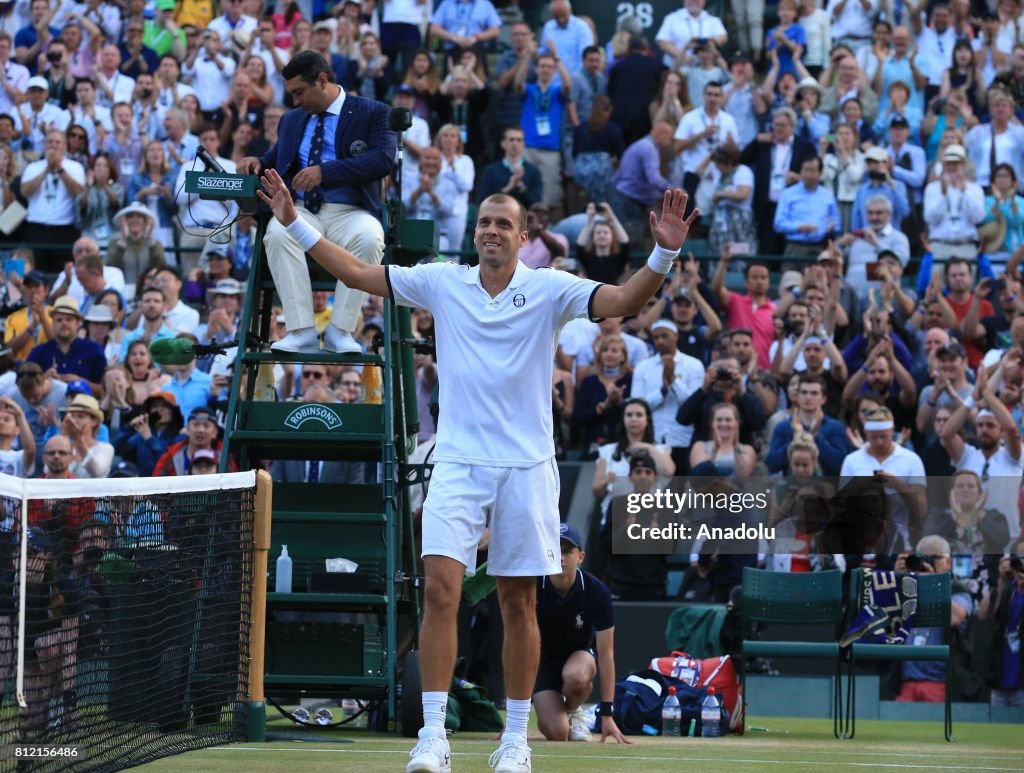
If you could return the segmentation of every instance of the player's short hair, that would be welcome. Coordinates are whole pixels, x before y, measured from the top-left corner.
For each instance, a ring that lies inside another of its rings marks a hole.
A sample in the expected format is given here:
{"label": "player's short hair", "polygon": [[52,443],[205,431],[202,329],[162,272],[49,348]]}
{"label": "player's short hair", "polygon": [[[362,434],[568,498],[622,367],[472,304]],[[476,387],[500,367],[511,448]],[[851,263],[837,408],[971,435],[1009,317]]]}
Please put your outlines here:
{"label": "player's short hair", "polygon": [[492,203],[502,205],[511,203],[517,207],[519,217],[520,231],[527,231],[527,213],[525,208],[519,200],[506,194],[500,193],[489,195],[480,205],[480,210],[485,204]]}

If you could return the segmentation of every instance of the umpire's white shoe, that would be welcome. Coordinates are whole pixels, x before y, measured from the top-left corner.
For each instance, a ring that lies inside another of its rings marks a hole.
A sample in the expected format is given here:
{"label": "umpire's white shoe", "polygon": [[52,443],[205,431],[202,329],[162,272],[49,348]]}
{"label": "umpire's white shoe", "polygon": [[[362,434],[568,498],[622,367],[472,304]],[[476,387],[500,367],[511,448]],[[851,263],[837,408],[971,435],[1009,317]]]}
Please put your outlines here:
{"label": "umpire's white shoe", "polygon": [[588,724],[586,714],[581,706],[568,715],[569,724],[570,728],[568,738],[569,741],[574,741],[587,742],[592,741],[592,734]]}
{"label": "umpire's white shoe", "polygon": [[421,737],[419,741],[410,754],[411,759],[406,768],[406,773],[451,773],[451,757],[450,748],[446,737],[440,736]]}
{"label": "umpire's white shoe", "polygon": [[323,338],[323,350],[329,352],[344,354],[363,354],[362,347],[355,340],[351,333],[340,329],[329,323],[325,330]]}
{"label": "umpire's white shoe", "polygon": [[319,353],[320,349],[319,336],[314,326],[289,332],[282,338],[271,345],[271,351],[278,352],[301,353]]}
{"label": "umpire's white shoe", "polygon": [[532,769],[531,758],[531,750],[524,741],[512,740],[503,743],[490,757],[488,763],[496,773],[531,773]]}

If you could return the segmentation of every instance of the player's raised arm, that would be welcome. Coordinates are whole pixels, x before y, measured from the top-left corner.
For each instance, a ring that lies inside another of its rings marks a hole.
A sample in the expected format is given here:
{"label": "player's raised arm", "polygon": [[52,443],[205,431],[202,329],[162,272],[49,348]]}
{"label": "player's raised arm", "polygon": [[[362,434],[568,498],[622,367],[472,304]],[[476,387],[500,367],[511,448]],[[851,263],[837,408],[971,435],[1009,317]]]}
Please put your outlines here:
{"label": "player's raised arm", "polygon": [[701,213],[695,208],[688,218],[684,218],[688,197],[684,191],[677,188],[665,192],[660,219],[652,210],[650,214],[650,225],[655,247],[646,265],[633,274],[627,282],[621,286],[607,285],[600,287],[594,298],[593,315],[600,318],[633,316],[643,309],[648,299],[658,291],[685,241],[692,223]]}
{"label": "player's raised arm", "polygon": [[367,265],[343,248],[326,240],[319,231],[298,215],[290,193],[278,172],[270,167],[261,177],[265,191],[258,191],[258,195],[272,210],[275,216],[294,240],[332,275],[349,287],[385,297],[389,295],[385,267],[378,265]]}

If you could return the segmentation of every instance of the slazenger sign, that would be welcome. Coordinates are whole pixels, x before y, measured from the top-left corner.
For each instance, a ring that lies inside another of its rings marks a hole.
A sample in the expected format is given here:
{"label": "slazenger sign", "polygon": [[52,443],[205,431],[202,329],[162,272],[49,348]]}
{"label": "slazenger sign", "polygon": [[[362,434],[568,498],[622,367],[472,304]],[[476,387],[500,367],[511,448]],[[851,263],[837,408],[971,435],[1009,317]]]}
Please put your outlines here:
{"label": "slazenger sign", "polygon": [[235,178],[215,176],[202,176],[198,178],[198,186],[201,188],[215,190],[236,191],[241,192],[244,181],[242,178]]}
{"label": "slazenger sign", "polygon": [[296,408],[285,418],[284,423],[288,428],[297,429],[307,422],[315,420],[321,422],[329,431],[342,427],[342,422],[334,412],[324,406],[316,404],[306,404]]}

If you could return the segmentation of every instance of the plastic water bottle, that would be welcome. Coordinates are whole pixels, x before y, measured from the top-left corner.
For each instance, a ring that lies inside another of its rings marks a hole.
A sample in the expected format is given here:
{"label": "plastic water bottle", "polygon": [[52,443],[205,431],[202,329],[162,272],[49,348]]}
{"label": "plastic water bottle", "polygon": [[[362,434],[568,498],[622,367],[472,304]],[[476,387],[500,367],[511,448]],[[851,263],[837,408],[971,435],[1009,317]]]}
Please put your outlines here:
{"label": "plastic water bottle", "polygon": [[677,737],[681,736],[681,709],[679,700],[676,695],[676,689],[673,685],[668,688],[668,695],[663,703],[662,712],[662,732],[663,736],[670,736]]}
{"label": "plastic water bottle", "polygon": [[701,732],[702,737],[720,737],[721,705],[715,693],[715,689],[711,686],[702,704],[701,713],[701,721],[702,725]]}
{"label": "plastic water bottle", "polygon": [[282,551],[276,563],[275,588],[275,592],[280,593],[292,593],[292,560],[288,553],[287,545],[282,545]]}

